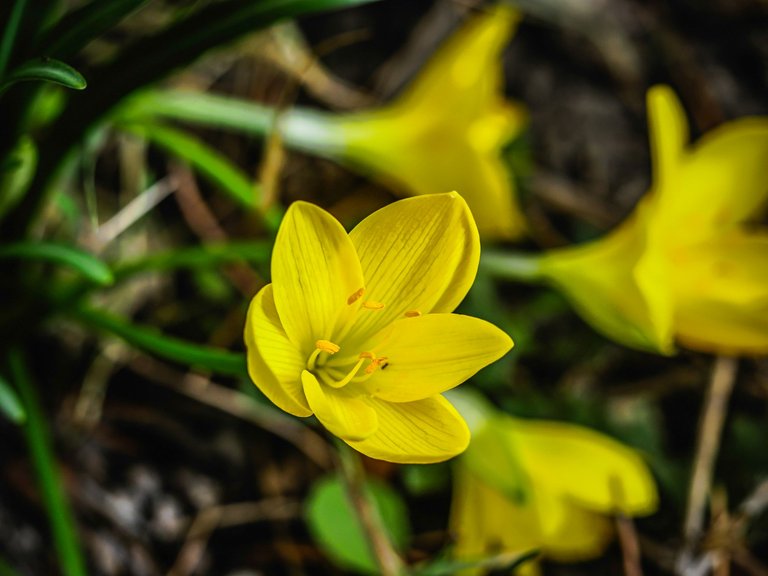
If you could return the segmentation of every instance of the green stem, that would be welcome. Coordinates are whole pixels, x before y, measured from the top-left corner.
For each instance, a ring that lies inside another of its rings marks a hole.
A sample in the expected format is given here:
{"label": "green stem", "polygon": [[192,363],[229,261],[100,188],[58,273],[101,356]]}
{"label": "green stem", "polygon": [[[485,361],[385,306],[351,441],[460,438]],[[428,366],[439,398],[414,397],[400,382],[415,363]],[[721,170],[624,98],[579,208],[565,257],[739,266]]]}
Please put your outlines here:
{"label": "green stem", "polygon": [[26,4],[26,0],[16,0],[9,17],[6,27],[0,40],[0,80],[4,77],[5,70],[9,61],[23,12]]}
{"label": "green stem", "polygon": [[86,576],[85,564],[80,545],[72,512],[65,496],[61,477],[57,469],[49,432],[37,394],[31,381],[23,355],[18,349],[12,349],[8,356],[11,373],[27,413],[27,420],[24,429],[30,455],[34,465],[42,498],[48,514],[55,547],[61,566],[62,573],[66,576]]}
{"label": "green stem", "polygon": [[382,576],[404,576],[408,573],[401,559],[394,549],[389,539],[378,514],[365,493],[365,474],[360,459],[359,454],[343,442],[334,438],[340,462],[339,469],[350,499],[358,519],[368,540]]}
{"label": "green stem", "polygon": [[519,281],[530,283],[540,283],[545,278],[541,266],[541,258],[537,255],[506,251],[497,251],[487,250],[482,253],[480,264],[481,269],[488,274],[500,279]]}

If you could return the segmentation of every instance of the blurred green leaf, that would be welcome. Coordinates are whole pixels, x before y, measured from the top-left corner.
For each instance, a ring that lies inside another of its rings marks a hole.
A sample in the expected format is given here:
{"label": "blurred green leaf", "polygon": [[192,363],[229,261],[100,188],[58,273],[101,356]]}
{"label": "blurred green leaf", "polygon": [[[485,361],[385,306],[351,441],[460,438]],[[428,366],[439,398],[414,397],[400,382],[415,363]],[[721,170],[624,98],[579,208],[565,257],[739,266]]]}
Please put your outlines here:
{"label": "blurred green leaf", "polygon": [[0,218],[14,205],[21,199],[27,190],[34,175],[37,163],[37,151],[34,141],[29,137],[23,134],[9,154],[0,161]]}
{"label": "blurred green leaf", "polygon": [[125,17],[145,4],[149,0],[98,0],[88,2],[76,9],[69,12],[52,27],[43,33],[38,45],[44,53],[59,57],[68,57],[74,54],[82,48],[89,42],[117,24]]}
{"label": "blurred green leaf", "polygon": [[493,574],[498,573],[512,574],[513,570],[534,559],[540,554],[537,550],[518,553],[506,553],[470,561],[461,561],[446,559],[439,559],[426,566],[413,571],[413,576],[449,576],[461,573],[468,570],[481,570],[488,571],[493,570]]}
{"label": "blurred green leaf", "polygon": [[13,48],[27,0],[15,0],[4,29],[0,38],[0,80],[3,79],[6,67],[10,59]]}
{"label": "blurred green leaf", "polygon": [[20,400],[11,386],[0,375],[0,411],[4,413],[11,421],[17,424],[23,424],[26,420],[26,413],[22,405]]}
{"label": "blurred green leaf", "polygon": [[109,285],[113,283],[114,278],[110,269],[93,255],[67,245],[48,242],[38,242],[27,241],[0,246],[0,258],[14,258],[47,261],[67,266],[77,271],[89,280],[102,285]]}
{"label": "blurred green leaf", "polygon": [[114,334],[140,349],[163,358],[190,366],[205,369],[223,375],[243,376],[247,374],[245,357],[243,354],[192,343],[163,334],[154,328],[133,324],[121,318],[87,307],[82,306],[70,311],[75,317],[88,326]]}
{"label": "blurred green leaf", "polygon": [[224,244],[211,244],[167,251],[120,263],[113,268],[116,279],[122,279],[137,274],[153,271],[180,268],[200,268],[211,267],[234,262],[247,262],[263,264],[269,261],[272,248],[271,242],[265,241],[253,241],[251,242],[235,242]]}
{"label": "blurred green leaf", "polygon": [[19,82],[34,81],[40,81],[49,82],[77,90],[82,90],[87,87],[87,82],[79,72],[64,62],[49,58],[39,58],[25,62],[10,72],[0,84],[0,94],[7,90],[10,86]]}
{"label": "blurred green leaf", "polygon": [[450,471],[446,463],[430,464],[429,465],[415,464],[405,465],[401,467],[402,480],[409,494],[417,496],[421,496],[438,493],[444,490],[448,487],[450,475]]}
{"label": "blurred green leaf", "polygon": [[269,132],[278,112],[274,109],[257,103],[218,94],[176,90],[147,90],[139,93],[129,99],[117,114],[118,118],[127,122],[166,118],[188,122],[193,124],[227,129],[252,135],[263,136]]}
{"label": "blurred green leaf", "polygon": [[172,154],[188,162],[205,178],[228,194],[237,202],[245,207],[252,208],[261,202],[261,190],[258,184],[250,181],[248,177],[221,154],[209,147],[193,136],[170,127],[159,124],[142,123],[144,124],[130,124],[122,126],[126,130],[143,137],[168,151]]}
{"label": "blurred green leaf", "polygon": [[[342,480],[335,476],[328,476],[316,482],[307,500],[305,515],[310,530],[316,541],[333,561],[343,568],[366,574],[379,574],[379,568],[355,513]],[[410,536],[407,509],[397,492],[380,482],[370,479],[366,483],[365,489],[367,496],[382,520],[382,524],[396,549],[403,550],[407,547]]]}

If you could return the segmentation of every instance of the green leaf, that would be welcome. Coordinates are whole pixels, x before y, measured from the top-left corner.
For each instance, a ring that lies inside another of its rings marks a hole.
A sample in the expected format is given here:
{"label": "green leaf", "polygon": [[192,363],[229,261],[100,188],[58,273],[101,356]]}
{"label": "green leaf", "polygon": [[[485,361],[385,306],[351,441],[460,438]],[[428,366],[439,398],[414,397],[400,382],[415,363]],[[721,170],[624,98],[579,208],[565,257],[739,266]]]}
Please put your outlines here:
{"label": "green leaf", "polygon": [[235,242],[223,244],[212,244],[168,251],[154,254],[116,265],[114,269],[115,278],[119,280],[137,274],[153,271],[181,268],[206,268],[234,262],[247,262],[264,264],[269,261],[273,243],[266,241],[254,241],[252,242]]}
{"label": "green leaf", "polygon": [[37,150],[34,142],[28,135],[22,135],[10,152],[0,163],[0,218],[23,197],[28,189],[35,172],[37,161]]}
{"label": "green leaf", "polygon": [[264,136],[270,131],[277,116],[276,109],[253,102],[217,94],[177,90],[147,90],[139,93],[129,99],[117,113],[118,120],[128,122],[167,118],[187,122],[198,125],[227,129],[251,135]]}
{"label": "green leaf", "polygon": [[[371,575],[378,574],[379,568],[355,513],[342,480],[335,476],[328,476],[316,482],[307,500],[305,516],[309,528],[315,540],[329,557],[340,567]],[[370,501],[379,515],[393,545],[399,550],[403,550],[407,547],[410,536],[406,506],[396,492],[381,482],[370,479],[366,482],[365,491]]]}
{"label": "green leaf", "polygon": [[194,137],[188,134],[170,127],[157,124],[144,123],[123,125],[123,128],[147,139],[178,157],[188,162],[205,178],[229,194],[231,198],[245,207],[252,208],[261,202],[261,190],[258,184],[251,182],[246,175],[223,156]]}
{"label": "green leaf", "polygon": [[114,334],[140,349],[165,359],[225,375],[245,376],[247,374],[244,354],[230,352],[225,350],[192,343],[163,334],[154,328],[133,324],[121,318],[93,309],[82,306],[70,311],[75,317],[88,326]]}
{"label": "green leaf", "polygon": [[49,82],[77,90],[83,90],[87,85],[86,80],[79,72],[64,62],[50,58],[40,58],[25,62],[10,72],[0,85],[0,94],[16,83],[28,81],[40,81]]}
{"label": "green leaf", "polygon": [[0,375],[0,410],[13,422],[17,424],[23,424],[26,420],[26,413],[18,397],[12,387]]}
{"label": "green leaf", "polygon": [[19,31],[23,13],[26,5],[26,0],[15,0],[4,29],[0,38],[0,79],[4,78],[4,73],[11,56],[16,37]]}
{"label": "green leaf", "polygon": [[39,242],[25,241],[17,243],[0,246],[0,258],[14,258],[34,260],[42,260],[64,265],[77,271],[89,280],[102,285],[110,285],[115,281],[112,272],[105,264],[92,255],[79,249],[67,245],[49,242]]}
{"label": "green leaf", "polygon": [[474,571],[481,570],[488,571],[492,570],[496,573],[512,574],[515,569],[534,559],[540,554],[537,550],[520,553],[506,553],[471,561],[461,561],[446,559],[439,559],[422,568],[414,570],[413,576],[449,576],[462,573],[468,570]]}
{"label": "green leaf", "polygon": [[76,53],[89,42],[117,24],[125,17],[145,4],[149,0],[98,0],[85,3],[79,8],[71,11],[58,21],[55,25],[45,32],[38,44],[46,54],[59,57],[67,57]]}

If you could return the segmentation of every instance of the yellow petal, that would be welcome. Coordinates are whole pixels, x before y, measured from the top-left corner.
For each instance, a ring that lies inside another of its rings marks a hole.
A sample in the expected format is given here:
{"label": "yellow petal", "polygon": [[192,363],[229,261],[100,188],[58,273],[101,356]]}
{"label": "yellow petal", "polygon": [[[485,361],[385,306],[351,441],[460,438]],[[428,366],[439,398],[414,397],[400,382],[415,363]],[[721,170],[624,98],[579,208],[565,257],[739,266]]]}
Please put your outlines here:
{"label": "yellow petal", "polygon": [[583,561],[596,558],[603,554],[613,535],[613,522],[611,518],[588,510],[572,501],[567,497],[554,493],[542,486],[535,489],[535,507],[538,517],[541,538],[540,549],[546,557],[563,562]]}
{"label": "yellow petal", "polygon": [[[531,505],[519,505],[485,482],[482,477],[472,472],[459,460],[454,467],[453,482],[453,492],[449,523],[450,533],[455,536],[454,554],[458,559],[476,560],[501,553],[525,552],[541,548],[544,540],[539,528],[537,510]],[[539,574],[536,562],[529,562],[527,571],[519,570],[514,574]],[[467,575],[484,573],[482,570],[466,571]]]}
{"label": "yellow petal", "polygon": [[651,144],[652,159],[656,184],[665,185],[673,175],[687,145],[689,140],[687,120],[683,109],[675,93],[669,86],[661,85],[655,85],[648,91],[647,96],[648,120]]}
{"label": "yellow petal", "polygon": [[649,245],[645,227],[644,204],[631,217],[606,237],[583,245],[551,251],[541,259],[541,272],[563,291],[579,314],[596,329],[616,341],[630,347],[669,354],[673,352],[673,290],[667,278],[666,263],[662,253],[653,244]]}
{"label": "yellow petal", "polygon": [[362,274],[354,247],[340,223],[328,213],[317,206],[304,202],[295,202],[289,208],[281,224],[275,243],[272,260],[272,275],[275,305],[286,333],[295,346],[308,356],[314,350],[316,341],[320,339],[334,341],[335,334],[353,317],[359,304],[350,307],[346,300],[363,286]]}
{"label": "yellow petal", "polygon": [[682,250],[677,254],[678,260],[675,270],[675,288],[679,296],[675,320],[679,339],[688,347],[707,352],[737,354],[768,354],[768,234],[751,234],[734,231],[715,240]]}
{"label": "yellow petal", "polygon": [[321,385],[313,374],[305,370],[301,374],[303,389],[310,407],[320,422],[331,432],[345,441],[360,441],[372,435],[378,427],[377,415],[373,408],[360,399],[350,396],[346,392]]}
{"label": "yellow petal", "polygon": [[508,7],[499,6],[471,19],[442,46],[401,96],[393,103],[381,109],[348,115],[338,121],[338,130],[347,146],[343,156],[357,166],[373,171],[375,176],[394,189],[413,195],[432,194],[456,189],[466,198],[483,237],[509,239],[521,236],[525,230],[524,219],[517,202],[514,183],[502,159],[502,146],[522,131],[527,122],[527,114],[522,106],[505,101],[503,94],[501,51],[511,35],[519,16]]}
{"label": "yellow petal", "polygon": [[503,356],[513,345],[509,336],[495,326],[481,319],[455,314],[431,314],[423,316],[403,319],[394,322],[387,338],[376,348],[371,348],[379,355],[388,358],[385,369],[378,369],[365,384],[368,392],[374,396],[390,402],[408,402],[429,397],[459,385],[482,368]]}
{"label": "yellow petal", "polygon": [[244,332],[247,354],[248,371],[252,380],[267,397],[281,409],[296,416],[305,417],[312,413],[302,391],[300,380],[300,375],[305,365],[305,359],[289,340],[280,322],[273,299],[272,285],[267,285],[255,295],[249,307]]}
{"label": "yellow petal", "polygon": [[668,87],[656,86],[648,92],[649,116],[657,181],[653,191],[654,215],[651,221],[654,229],[691,243],[712,234],[718,234],[726,228],[753,218],[768,199],[768,180],[765,175],[768,164],[768,118],[746,118],[726,123],[707,133],[694,145],[689,147],[685,115],[673,92]]}
{"label": "yellow petal", "polygon": [[537,490],[541,487],[552,493],[566,497],[575,504],[596,512],[611,513],[621,512],[627,515],[638,515],[652,513],[657,507],[657,493],[653,479],[646,465],[635,451],[604,435],[586,428],[566,423],[520,420],[507,421],[506,432],[515,437],[515,443],[521,467],[526,470]]}
{"label": "yellow petal", "polygon": [[391,403],[372,398],[366,400],[378,415],[379,427],[373,435],[361,441],[348,441],[350,446],[372,458],[399,463],[430,463],[444,461],[464,451],[469,441],[469,431],[464,421],[451,404],[440,395],[409,403]]}
{"label": "yellow petal", "polygon": [[350,236],[359,256],[366,283],[365,298],[384,304],[384,308],[376,311],[363,312],[354,328],[352,338],[367,338],[409,311],[417,311],[423,314],[434,312],[450,312],[461,302],[474,281],[479,260],[480,246],[477,230],[465,201],[456,192],[406,199],[391,204],[373,213],[352,230]]}

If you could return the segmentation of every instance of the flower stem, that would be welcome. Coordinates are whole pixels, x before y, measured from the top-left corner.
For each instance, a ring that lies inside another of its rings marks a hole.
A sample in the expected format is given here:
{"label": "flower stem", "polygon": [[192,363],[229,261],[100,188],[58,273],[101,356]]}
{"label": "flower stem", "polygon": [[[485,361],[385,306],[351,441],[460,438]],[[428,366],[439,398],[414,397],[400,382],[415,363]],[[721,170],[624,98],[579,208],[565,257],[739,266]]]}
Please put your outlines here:
{"label": "flower stem", "polygon": [[27,413],[27,423],[23,426],[30,454],[34,465],[43,501],[47,510],[55,546],[61,566],[61,572],[66,576],[86,576],[85,564],[80,547],[73,516],[62,487],[62,481],[56,467],[55,460],[49,434],[37,394],[32,383],[22,354],[17,348],[9,353],[8,359],[12,376]]}
{"label": "flower stem", "polygon": [[701,416],[697,450],[694,462],[694,467],[689,488],[688,503],[684,526],[685,547],[681,561],[690,556],[696,540],[702,535],[707,501],[711,489],[713,472],[729,400],[736,378],[738,361],[735,357],[718,356],[715,361]]}
{"label": "flower stem", "polygon": [[517,252],[487,250],[482,253],[480,264],[481,270],[494,277],[507,280],[520,281],[530,283],[537,283],[542,281],[543,277],[539,256]]}
{"label": "flower stem", "polygon": [[385,531],[378,513],[366,496],[364,489],[365,479],[365,474],[358,454],[343,442],[335,440],[340,462],[339,469],[355,512],[365,534],[380,570],[381,576],[404,576],[407,572],[402,560],[395,551]]}

